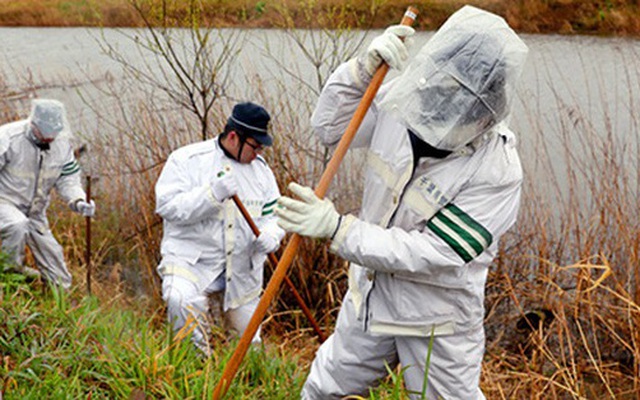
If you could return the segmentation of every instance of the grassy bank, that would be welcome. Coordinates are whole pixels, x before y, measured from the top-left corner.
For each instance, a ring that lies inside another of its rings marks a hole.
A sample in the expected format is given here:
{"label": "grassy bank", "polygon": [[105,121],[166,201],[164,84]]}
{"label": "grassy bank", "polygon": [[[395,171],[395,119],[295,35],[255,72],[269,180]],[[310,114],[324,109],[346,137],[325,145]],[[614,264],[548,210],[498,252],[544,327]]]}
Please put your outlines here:
{"label": "grassy bank", "polygon": [[[48,212],[53,232],[60,241],[74,279],[71,293],[61,294],[45,290],[40,284],[26,284],[0,276],[0,386],[5,399],[36,398],[208,398],[233,345],[216,333],[216,354],[210,361],[197,360],[189,344],[171,345],[155,269],[158,264],[162,222],[155,212],[154,184],[168,154],[179,146],[202,139],[201,121],[207,125],[209,137],[220,130],[235,99],[252,99],[273,111],[274,146],[264,152],[283,190],[291,180],[315,186],[330,154],[312,135],[308,120],[328,73],[357,50],[360,38],[348,30],[315,32],[288,30],[285,49],[308,49],[300,71],[278,59],[277,48],[271,55],[276,67],[270,70],[247,67],[245,80],[252,83],[248,88],[223,79],[227,70],[235,67],[235,50],[248,48],[245,43],[211,35],[208,42],[229,44],[225,57],[212,48],[203,59],[221,61],[214,66],[203,64],[203,70],[215,72],[213,90],[201,92],[219,94],[203,122],[184,106],[196,103],[165,96],[158,87],[179,88],[172,73],[146,74],[131,68],[123,79],[95,79],[96,91],[78,89],[87,107],[97,112],[97,125],[76,133],[92,150],[79,158],[85,172],[96,178],[92,191],[98,207],[92,226],[93,299],[85,297],[84,220],[55,198]],[[557,93],[553,113],[545,115],[537,107],[537,93],[523,93],[528,135],[535,137],[535,150],[522,148],[526,177],[519,223],[505,236],[489,275],[486,296],[487,348],[480,385],[489,399],[575,398],[580,399],[637,399],[640,392],[640,241],[638,139],[640,128],[635,99],[611,101],[596,96],[580,100],[599,105],[600,119],[613,122],[619,114],[628,115],[629,131],[621,132],[610,122],[602,130],[591,126],[592,110]],[[290,293],[285,288],[269,311],[264,326],[265,352],[252,355],[242,364],[233,398],[295,399],[318,343]],[[331,332],[347,284],[345,263],[327,251],[327,241],[304,240],[289,274],[324,329]],[[357,212],[362,189],[358,153],[342,167],[328,194],[341,212]],[[3,121],[27,114],[29,95],[40,95],[35,87],[19,88],[0,81],[0,115]],[[397,372],[369,397],[377,399],[407,399]],[[638,82],[638,53],[627,58],[622,94]],[[250,26],[272,9],[252,6],[237,18]],[[292,8],[278,11],[283,27],[298,24],[299,15]],[[313,14],[313,6],[303,18],[310,25],[329,20],[328,12]],[[574,85],[610,85],[609,76],[602,74]],[[192,49],[186,37],[170,36],[165,43]],[[342,27],[355,15],[347,4],[333,9],[343,12]],[[148,43],[141,34],[130,38],[140,45]],[[542,118],[552,119],[553,130],[542,126]],[[185,18],[174,11],[168,25]],[[518,5],[533,7],[537,2],[509,2]],[[560,71],[562,77],[570,78],[575,71]],[[537,12],[555,3],[543,2]],[[548,83],[541,78],[536,91]]]}
{"label": "grassy bank", "polygon": [[[172,343],[170,334],[163,320],[152,310],[141,310],[123,303],[123,299],[118,297],[102,302],[96,297],[84,297],[82,293],[68,293],[53,291],[40,285],[26,285],[5,274],[0,285],[0,352],[3,358],[0,367],[0,397],[6,399],[132,399],[161,398],[166,399],[209,398],[233,346],[224,342],[219,331],[215,355],[208,359],[200,359],[193,350],[189,342]],[[263,349],[257,348],[248,353],[243,371],[234,382],[229,394],[233,399],[288,399],[290,394],[299,392],[305,372],[300,366],[299,353],[290,354],[270,343]]]}
{"label": "grassy bank", "polygon": [[[223,27],[237,26],[255,28],[274,28],[294,26],[298,28],[335,28],[349,26],[359,28],[381,28],[397,22],[408,5],[416,6],[422,13],[416,24],[419,29],[436,30],[450,14],[464,4],[476,5],[503,16],[516,31],[527,33],[547,33],[640,36],[640,1],[606,0],[475,0],[463,1],[459,0],[375,1],[371,2],[326,0],[278,0],[274,1],[260,0],[231,1],[227,0],[202,0],[200,9],[208,26]],[[23,1],[2,1],[0,11],[0,26],[106,26],[111,27],[142,26],[144,22],[135,11],[133,4],[145,9],[160,8],[174,9],[184,17],[166,22],[171,26],[188,26],[187,3],[175,0],[27,0]],[[309,15],[317,17],[310,20]]]}

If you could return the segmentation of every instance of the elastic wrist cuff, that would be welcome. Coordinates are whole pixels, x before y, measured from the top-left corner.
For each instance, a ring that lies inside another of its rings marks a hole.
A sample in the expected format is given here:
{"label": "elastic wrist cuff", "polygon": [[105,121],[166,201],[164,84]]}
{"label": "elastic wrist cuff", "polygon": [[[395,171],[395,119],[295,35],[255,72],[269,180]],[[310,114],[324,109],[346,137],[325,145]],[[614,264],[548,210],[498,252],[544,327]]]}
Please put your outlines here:
{"label": "elastic wrist cuff", "polygon": [[223,202],[218,201],[214,193],[212,186],[209,184],[210,185],[206,185],[205,189],[207,200],[208,198],[209,202],[214,209],[218,209],[222,207],[223,203]]}
{"label": "elastic wrist cuff", "polygon": [[68,203],[69,208],[73,211],[76,212],[78,211],[77,204],[78,202],[83,200],[82,198],[78,198],[73,200]]}
{"label": "elastic wrist cuff", "polygon": [[330,238],[332,241],[340,228],[343,217],[342,215],[339,215],[339,218],[334,231]]}
{"label": "elastic wrist cuff", "polygon": [[350,73],[352,79],[356,87],[360,89],[364,92],[368,86],[372,78],[368,73],[365,68],[362,60],[358,56],[348,61],[349,65]]}
{"label": "elastic wrist cuff", "polygon": [[357,218],[349,214],[343,215],[343,217],[339,227],[331,242],[330,251],[334,253],[339,254],[339,249],[346,239],[348,233],[351,229],[352,224],[357,221]]}

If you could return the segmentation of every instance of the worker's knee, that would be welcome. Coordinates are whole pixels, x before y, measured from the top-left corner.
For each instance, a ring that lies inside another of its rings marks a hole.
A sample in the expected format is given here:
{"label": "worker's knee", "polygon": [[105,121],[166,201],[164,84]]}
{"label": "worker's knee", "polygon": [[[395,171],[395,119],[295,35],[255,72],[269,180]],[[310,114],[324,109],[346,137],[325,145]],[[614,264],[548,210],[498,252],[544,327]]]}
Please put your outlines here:
{"label": "worker's knee", "polygon": [[199,292],[195,284],[187,279],[175,276],[165,276],[163,279],[162,292],[163,290],[163,299],[167,306],[167,310],[169,321],[173,323],[175,329],[179,329],[186,323],[190,315],[194,318],[200,318],[206,311],[206,298],[203,294]]}
{"label": "worker's knee", "polygon": [[[243,335],[249,324],[259,302],[259,298],[255,298],[248,303],[233,309],[229,309],[226,313],[226,321],[228,326],[234,334]],[[260,330],[259,326],[252,340],[252,343],[261,343]]]}
{"label": "worker's knee", "polygon": [[195,286],[194,284],[178,277],[169,276],[164,278],[162,287],[163,299],[170,309],[178,307],[182,308],[188,306],[192,298],[196,295]]}
{"label": "worker's knee", "polygon": [[6,221],[1,228],[2,238],[13,238],[21,236],[26,236],[28,232],[29,222],[28,218],[22,215],[13,217],[10,221]]}

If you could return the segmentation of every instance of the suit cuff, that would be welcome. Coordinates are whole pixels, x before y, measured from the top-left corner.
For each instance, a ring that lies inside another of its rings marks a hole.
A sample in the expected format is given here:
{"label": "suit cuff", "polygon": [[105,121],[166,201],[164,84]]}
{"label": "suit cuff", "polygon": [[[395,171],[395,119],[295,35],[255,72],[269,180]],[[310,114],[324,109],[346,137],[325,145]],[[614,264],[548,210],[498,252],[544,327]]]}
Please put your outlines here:
{"label": "suit cuff", "polygon": [[84,200],[84,198],[75,198],[77,199],[70,200],[68,203],[68,207],[74,212],[78,212],[77,206],[77,202]]}
{"label": "suit cuff", "polygon": [[351,226],[357,219],[355,216],[349,214],[342,216],[341,222],[336,232],[333,237],[330,247],[330,252],[337,253],[342,244],[345,240],[348,232]]}
{"label": "suit cuff", "polygon": [[362,90],[364,92],[367,88],[372,78],[365,69],[361,59],[359,58],[354,58],[348,61],[350,74],[354,84],[357,88]]}

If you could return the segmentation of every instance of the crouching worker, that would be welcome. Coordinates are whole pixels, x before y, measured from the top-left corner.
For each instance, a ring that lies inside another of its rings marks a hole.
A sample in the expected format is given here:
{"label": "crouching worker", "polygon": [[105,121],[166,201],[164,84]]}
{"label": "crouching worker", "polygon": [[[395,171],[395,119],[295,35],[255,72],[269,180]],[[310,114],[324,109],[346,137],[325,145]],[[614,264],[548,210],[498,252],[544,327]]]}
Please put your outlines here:
{"label": "crouching worker", "polygon": [[[329,199],[319,200],[310,189],[292,183],[291,190],[299,200],[281,196],[277,210],[282,228],[306,236],[331,238],[331,251],[350,261],[349,284],[333,335],[319,348],[302,392],[303,399],[339,399],[349,395],[364,395],[400,363],[411,398],[420,398],[424,389],[427,399],[484,399],[479,384],[484,347],[484,292],[488,269],[497,252],[499,239],[516,221],[523,177],[515,137],[506,124],[518,77],[528,49],[502,18],[468,5],[455,13],[423,47],[401,75],[380,89],[352,144],[368,149],[363,198],[359,216],[339,215]],[[396,68],[408,54],[399,36],[411,35],[413,29],[396,25],[374,40],[365,54],[337,68],[322,91],[311,121],[317,134],[328,145],[339,140],[381,60]],[[431,359],[427,378],[426,359]]]}
{"label": "crouching worker", "polygon": [[[64,105],[57,100],[43,99],[32,100],[32,107],[30,115],[27,119],[6,124],[0,127],[0,239],[2,243],[2,251],[10,255],[12,272],[21,273],[32,279],[42,276],[47,282],[66,288],[70,287],[72,279],[64,260],[63,250],[52,234],[46,215],[50,200],[50,192],[54,187],[70,209],[84,216],[93,217],[95,210],[95,205],[92,199],[88,204],[85,200],[86,195],[81,185],[80,168],[75,158],[70,138],[71,134],[67,120]],[[35,260],[36,269],[24,265],[25,246],[28,246]]]}
{"label": "crouching worker", "polygon": [[[276,251],[285,232],[277,226],[273,212],[280,194],[273,173],[260,153],[264,147],[273,144],[268,132],[269,115],[264,108],[252,103],[240,103],[235,106],[223,132],[216,138],[182,147],[170,154],[156,185],[156,211],[163,219],[162,259],[158,271],[162,279],[162,294],[167,306],[168,318],[176,333],[192,331],[192,342],[207,356],[211,354],[210,340],[211,316],[221,312],[226,327],[240,335],[244,332],[258,303],[263,284],[263,266],[268,253]],[[236,194],[251,215],[262,233],[257,238],[231,198]],[[253,341],[260,342],[259,329]]]}

